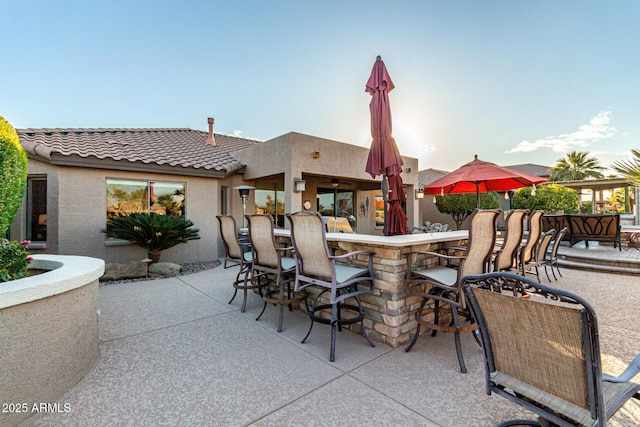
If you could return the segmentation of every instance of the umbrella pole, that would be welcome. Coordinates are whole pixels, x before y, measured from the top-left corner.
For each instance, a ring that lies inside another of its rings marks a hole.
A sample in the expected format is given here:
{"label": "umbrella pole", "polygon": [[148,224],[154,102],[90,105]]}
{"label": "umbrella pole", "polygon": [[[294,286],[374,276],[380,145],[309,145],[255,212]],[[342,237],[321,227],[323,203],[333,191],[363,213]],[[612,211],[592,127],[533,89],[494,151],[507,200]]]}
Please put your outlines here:
{"label": "umbrella pole", "polygon": [[384,221],[383,233],[386,237],[389,235],[388,230],[388,198],[389,186],[387,176],[383,175],[381,186],[383,201],[383,215]]}

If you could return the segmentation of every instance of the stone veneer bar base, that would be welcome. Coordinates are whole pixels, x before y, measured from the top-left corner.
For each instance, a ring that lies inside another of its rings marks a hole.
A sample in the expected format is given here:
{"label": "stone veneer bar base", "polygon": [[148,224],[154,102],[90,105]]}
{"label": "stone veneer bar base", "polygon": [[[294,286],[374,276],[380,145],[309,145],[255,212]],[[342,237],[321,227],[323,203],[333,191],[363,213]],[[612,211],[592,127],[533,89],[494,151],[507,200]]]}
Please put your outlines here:
{"label": "stone veneer bar base", "polygon": [[98,318],[98,280],[104,270],[104,262],[94,258],[71,256],[35,255],[30,268],[52,270],[35,276],[0,284],[0,377],[0,404],[4,405],[0,414],[0,426],[15,425],[43,409],[49,411],[64,411],[74,409],[52,404],[77,383],[94,367],[99,355]]}

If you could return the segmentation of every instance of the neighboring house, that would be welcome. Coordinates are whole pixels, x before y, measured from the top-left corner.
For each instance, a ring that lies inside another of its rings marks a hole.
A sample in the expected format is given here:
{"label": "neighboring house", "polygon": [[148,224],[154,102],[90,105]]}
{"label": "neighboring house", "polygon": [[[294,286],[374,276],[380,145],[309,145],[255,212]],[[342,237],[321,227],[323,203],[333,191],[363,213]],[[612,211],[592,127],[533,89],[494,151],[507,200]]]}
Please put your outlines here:
{"label": "neighboring house", "polygon": [[163,251],[162,260],[178,262],[194,262],[216,259],[219,254],[216,214],[232,212],[230,187],[240,184],[244,165],[232,156],[232,152],[258,144],[257,141],[213,133],[213,120],[210,120],[209,132],[183,129],[17,129],[20,140],[28,155],[28,183],[23,204],[10,231],[13,239],[27,239],[32,241],[31,252],[36,253],[87,255],[113,262],[139,261],[146,257],[146,252],[136,246],[108,238],[100,231],[105,229],[107,217],[114,214],[152,211],[184,216],[193,221],[200,232],[201,239]]}
{"label": "neighboring house", "polygon": [[[110,216],[138,212],[151,212],[182,216],[194,222],[201,238],[163,251],[161,260],[180,263],[206,261],[223,256],[216,215],[229,214],[234,216],[239,229],[243,226],[243,202],[234,187],[241,185],[254,186],[246,203],[246,215],[255,212],[272,214],[278,226],[287,227],[284,214],[304,209],[321,211],[326,217],[345,213],[352,216],[353,225],[362,233],[382,234],[382,225],[378,223],[381,196],[380,177],[372,179],[364,170],[368,153],[367,148],[292,132],[265,142],[213,133],[213,119],[209,119],[209,132],[187,129],[17,129],[20,140],[28,155],[28,184],[23,203],[10,230],[12,240],[32,240],[31,252],[91,256],[110,262],[140,261],[148,255],[143,249],[123,241],[108,238],[101,232]],[[418,185],[418,159],[404,157],[403,178],[407,195],[412,196]],[[407,197],[406,209],[410,228],[418,218],[418,205],[413,197]]]}

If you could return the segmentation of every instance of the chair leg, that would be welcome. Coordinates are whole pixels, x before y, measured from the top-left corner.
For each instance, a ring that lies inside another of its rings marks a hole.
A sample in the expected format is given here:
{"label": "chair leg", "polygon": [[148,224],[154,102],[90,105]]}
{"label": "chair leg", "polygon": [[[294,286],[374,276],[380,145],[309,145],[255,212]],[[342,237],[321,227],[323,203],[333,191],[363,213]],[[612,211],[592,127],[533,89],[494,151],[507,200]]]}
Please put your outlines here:
{"label": "chair leg", "polygon": [[280,272],[279,274],[278,272],[276,279],[276,283],[279,288],[279,302],[280,300],[279,309],[279,316],[277,332],[281,332],[283,327],[284,304],[284,290],[285,284],[280,282],[281,278]]}
{"label": "chair leg", "polygon": [[[405,349],[405,352],[409,352],[413,347],[417,341],[418,337],[419,337],[421,328],[421,324],[417,322],[417,328],[415,333],[412,339],[409,344]],[[420,316],[420,314],[424,308],[425,305],[427,301],[427,299],[423,299],[423,300],[415,315],[416,321]]]}
{"label": "chair leg", "polygon": [[460,330],[461,326],[458,312],[456,308],[452,306],[451,309],[454,327],[457,329],[454,333],[456,350],[459,363],[460,369],[462,373],[467,373],[467,371],[462,351],[461,341],[460,334]]}
{"label": "chair leg", "polygon": [[[375,347],[375,345],[370,338],[368,333],[365,327],[364,326],[364,322],[361,318],[360,322],[363,333],[364,336],[370,345],[371,347]],[[361,302],[358,296],[357,295],[353,297],[357,302],[360,312],[363,313]]]}
{"label": "chair leg", "polygon": [[550,282],[550,277],[548,273],[547,264],[542,265],[544,266],[544,270],[549,282]]}
{"label": "chair leg", "polygon": [[247,283],[250,270],[248,268],[246,272],[245,271],[244,282],[243,297],[243,301],[241,309],[241,313],[243,313],[246,311],[246,307],[248,295]]}
{"label": "chair leg", "polygon": [[557,270],[560,277],[563,277],[561,273],[558,265],[556,261],[555,265]]}
{"label": "chair leg", "polygon": [[330,362],[335,362],[335,347],[338,322],[339,304],[333,304],[332,307],[331,331],[331,341],[330,358]]}

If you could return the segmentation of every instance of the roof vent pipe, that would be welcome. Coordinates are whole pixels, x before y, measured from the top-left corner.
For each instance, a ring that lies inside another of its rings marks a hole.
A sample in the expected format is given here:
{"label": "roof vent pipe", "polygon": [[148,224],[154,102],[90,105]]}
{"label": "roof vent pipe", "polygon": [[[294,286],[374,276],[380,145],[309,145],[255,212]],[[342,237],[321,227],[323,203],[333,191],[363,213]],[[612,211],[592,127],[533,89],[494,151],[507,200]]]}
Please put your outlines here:
{"label": "roof vent pipe", "polygon": [[206,142],[208,144],[213,145],[211,146],[216,146],[216,144],[214,134],[214,118],[210,117],[209,119],[208,117],[208,126],[209,124],[208,136]]}

